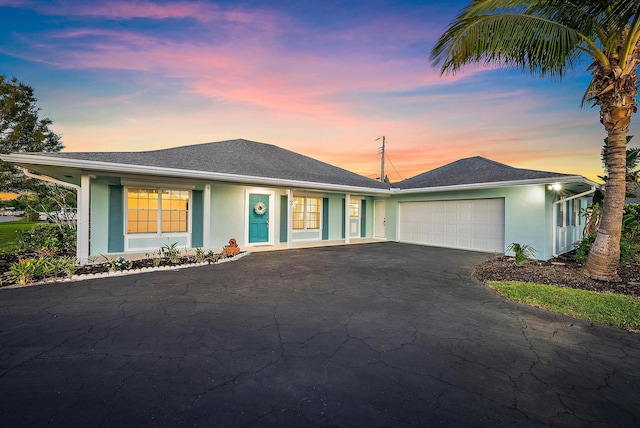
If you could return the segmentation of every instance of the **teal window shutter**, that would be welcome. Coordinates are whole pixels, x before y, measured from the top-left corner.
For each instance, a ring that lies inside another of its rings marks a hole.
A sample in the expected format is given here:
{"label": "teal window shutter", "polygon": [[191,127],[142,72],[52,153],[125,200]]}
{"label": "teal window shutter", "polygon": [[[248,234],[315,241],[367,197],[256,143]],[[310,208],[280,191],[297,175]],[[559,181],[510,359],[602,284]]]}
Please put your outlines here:
{"label": "teal window shutter", "polygon": [[322,205],[322,240],[328,240],[329,234],[329,199],[327,198],[323,198]]}
{"label": "teal window shutter", "polygon": [[288,198],[286,195],[282,195],[280,199],[280,242],[282,243],[287,242],[288,216]]}
{"label": "teal window shutter", "polygon": [[361,218],[361,237],[366,237],[366,200],[363,199],[361,202],[361,214],[360,212]]}
{"label": "teal window shutter", "polygon": [[109,185],[109,200],[108,237],[108,243],[107,247],[109,253],[124,252],[124,187],[120,185]]}
{"label": "teal window shutter", "polygon": [[204,230],[203,226],[204,220],[204,212],[203,191],[199,190],[192,190],[192,201],[191,205],[192,213],[192,225],[191,248],[203,247],[203,240]]}

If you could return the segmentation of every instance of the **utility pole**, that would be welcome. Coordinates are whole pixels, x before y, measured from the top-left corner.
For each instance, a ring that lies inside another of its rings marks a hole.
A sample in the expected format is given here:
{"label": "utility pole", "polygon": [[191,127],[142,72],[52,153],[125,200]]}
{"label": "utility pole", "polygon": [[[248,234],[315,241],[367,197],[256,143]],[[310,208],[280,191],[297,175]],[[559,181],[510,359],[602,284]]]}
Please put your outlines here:
{"label": "utility pole", "polygon": [[377,137],[376,141],[381,139],[382,137],[382,145],[380,149],[379,147],[378,153],[381,154],[381,165],[380,182],[384,182],[385,178],[384,168],[385,152],[385,147],[386,141],[385,136],[383,136],[378,138]]}

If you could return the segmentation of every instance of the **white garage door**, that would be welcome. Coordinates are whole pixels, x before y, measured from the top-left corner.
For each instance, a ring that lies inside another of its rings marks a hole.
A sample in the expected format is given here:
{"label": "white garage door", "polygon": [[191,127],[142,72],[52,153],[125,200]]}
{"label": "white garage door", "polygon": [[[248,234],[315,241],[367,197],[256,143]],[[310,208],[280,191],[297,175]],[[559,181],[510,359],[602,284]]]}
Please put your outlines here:
{"label": "white garage door", "polygon": [[404,202],[399,204],[399,238],[401,242],[484,251],[504,251],[504,199],[492,199],[419,202]]}

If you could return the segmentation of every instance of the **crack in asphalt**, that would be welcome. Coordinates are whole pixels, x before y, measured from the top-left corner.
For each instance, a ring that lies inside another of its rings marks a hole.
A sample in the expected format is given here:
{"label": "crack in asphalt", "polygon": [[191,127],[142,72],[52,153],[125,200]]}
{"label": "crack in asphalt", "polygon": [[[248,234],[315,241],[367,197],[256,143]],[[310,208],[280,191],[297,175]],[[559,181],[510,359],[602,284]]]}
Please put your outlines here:
{"label": "crack in asphalt", "polygon": [[[0,411],[7,424],[63,425],[71,413],[87,406],[98,410],[86,425],[112,426],[144,416],[148,425],[274,425],[321,426],[368,425],[501,425],[520,426],[571,425],[640,425],[640,411],[632,403],[640,402],[640,341],[636,335],[506,303],[503,299],[470,277],[472,262],[458,263],[453,255],[467,253],[392,244],[359,246],[251,255],[232,265],[103,279],[9,293],[0,302],[0,386],[16,396],[14,403],[0,401]],[[25,410],[30,396],[44,405]]]}

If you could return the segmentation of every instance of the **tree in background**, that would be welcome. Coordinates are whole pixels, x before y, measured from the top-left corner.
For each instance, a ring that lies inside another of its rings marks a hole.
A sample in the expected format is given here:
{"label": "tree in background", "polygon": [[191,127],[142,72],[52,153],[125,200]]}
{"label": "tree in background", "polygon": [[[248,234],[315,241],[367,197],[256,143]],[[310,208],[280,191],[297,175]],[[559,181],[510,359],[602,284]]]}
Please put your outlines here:
{"label": "tree in background", "polygon": [[[0,153],[31,152],[59,152],[63,147],[59,136],[51,130],[52,119],[40,117],[40,108],[36,105],[37,100],[31,87],[20,82],[15,77],[10,79],[5,76],[0,75]],[[28,179],[21,173],[19,169],[0,160],[0,191],[6,191],[19,192],[37,186],[34,180]]]}
{"label": "tree in background", "polygon": [[632,114],[636,112],[637,82],[637,68],[639,63],[640,15],[640,2],[636,0],[474,0],[450,25],[433,48],[431,55],[434,64],[441,65],[441,73],[455,73],[468,64],[478,63],[519,68],[533,75],[561,78],[584,59],[589,60],[592,79],[582,100],[583,104],[590,102],[600,107],[600,119],[608,136],[607,153],[608,177],[601,220],[596,238],[585,265],[586,271],[592,278],[609,281],[617,279],[617,268],[620,257],[620,245],[626,186],[626,139]]}

